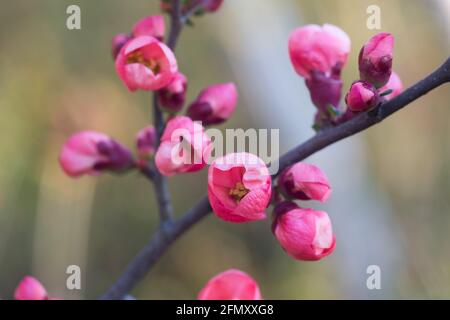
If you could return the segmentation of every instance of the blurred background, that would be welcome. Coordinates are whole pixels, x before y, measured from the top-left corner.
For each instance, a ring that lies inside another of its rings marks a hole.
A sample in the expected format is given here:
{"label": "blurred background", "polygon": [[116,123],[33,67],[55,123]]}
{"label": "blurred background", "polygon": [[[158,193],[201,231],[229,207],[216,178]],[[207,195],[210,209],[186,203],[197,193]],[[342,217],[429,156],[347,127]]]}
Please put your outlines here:
{"label": "blurred background", "polygon": [[[9,299],[22,277],[29,274],[38,277],[52,295],[66,299],[95,299],[109,287],[140,248],[149,240],[158,222],[152,186],[135,172],[122,177],[107,175],[70,179],[62,173],[57,160],[60,147],[68,136],[79,130],[92,129],[108,133],[132,148],[136,132],[151,121],[150,93],[140,92],[131,95],[117,78],[110,52],[110,40],[116,33],[129,31],[134,23],[143,16],[159,13],[159,0],[59,0],[17,0],[2,3],[0,14],[0,156],[3,164],[0,169],[0,298]],[[328,212],[333,220],[337,241],[336,253],[320,262],[298,262],[287,256],[270,233],[270,220],[240,225],[228,224],[211,215],[180,239],[132,293],[139,299],[193,299],[210,277],[229,268],[237,268],[249,273],[259,282],[263,296],[269,299],[426,298],[450,298],[450,89],[444,85],[367,132],[334,145],[307,160],[323,168],[330,178],[335,193],[327,205],[312,205]],[[309,23],[332,23],[347,31],[352,41],[352,54],[344,71],[345,91],[357,76],[357,55],[362,44],[377,31],[366,28],[367,6],[378,5],[381,9],[381,30],[393,33],[396,39],[394,67],[407,88],[438,67],[450,54],[450,0],[375,1],[226,0],[220,11],[195,20],[195,27],[186,28],[177,49],[179,67],[189,78],[189,101],[193,100],[200,90],[209,84],[230,81],[237,82],[240,95],[238,109],[232,119],[219,128],[280,128],[282,153],[312,136],[313,108],[303,82],[294,72],[288,59],[287,42],[290,30]],[[206,192],[206,173],[202,172],[170,179],[176,213],[180,215]],[[66,268],[74,263],[82,269],[82,290],[66,290]],[[66,29],[66,7],[72,4],[81,6],[82,30]],[[381,269],[381,290],[367,290],[368,265],[378,265]]]}

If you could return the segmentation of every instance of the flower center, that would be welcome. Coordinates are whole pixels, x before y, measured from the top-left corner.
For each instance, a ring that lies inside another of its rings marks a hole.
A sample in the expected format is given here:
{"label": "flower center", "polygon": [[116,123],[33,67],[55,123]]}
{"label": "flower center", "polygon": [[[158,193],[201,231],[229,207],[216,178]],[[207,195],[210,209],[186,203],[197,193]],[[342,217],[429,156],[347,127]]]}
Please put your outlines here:
{"label": "flower center", "polygon": [[160,66],[157,61],[153,59],[148,59],[150,60],[145,59],[142,53],[138,51],[130,54],[127,57],[126,63],[128,64],[137,63],[144,65],[150,69],[152,70],[152,71],[155,75],[159,73],[160,71]]}
{"label": "flower center", "polygon": [[237,182],[234,187],[235,188],[230,189],[229,194],[231,196],[238,202],[247,194],[251,191],[247,189],[246,189],[244,185],[240,182]]}

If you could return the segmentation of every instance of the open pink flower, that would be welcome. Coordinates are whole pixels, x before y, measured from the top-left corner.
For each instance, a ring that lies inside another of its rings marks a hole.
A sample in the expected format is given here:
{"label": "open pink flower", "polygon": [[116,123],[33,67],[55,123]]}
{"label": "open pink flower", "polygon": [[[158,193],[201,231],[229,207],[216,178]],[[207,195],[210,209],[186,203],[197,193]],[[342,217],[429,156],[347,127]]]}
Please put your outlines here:
{"label": "open pink flower", "polygon": [[375,106],[380,102],[380,98],[377,89],[371,84],[365,81],[355,81],[351,86],[349,91],[346,96],[345,100],[347,105],[352,112],[358,112],[365,111]]}
{"label": "open pink flower", "polygon": [[158,90],[170,84],[178,70],[177,62],[173,53],[165,44],[150,36],[139,36],[126,43],[116,58],[116,71],[121,79],[131,92],[139,89],[144,90]]}
{"label": "open pink flower", "polygon": [[145,36],[150,36],[155,38],[161,41],[164,39],[165,30],[165,26],[164,17],[160,15],[153,15],[155,16],[150,16],[143,18],[136,23],[133,28],[132,33],[134,37]]}
{"label": "open pink flower", "polygon": [[277,205],[274,211],[274,221],[272,227],[272,231],[282,247],[289,255],[298,260],[312,261],[319,260],[333,252],[336,243],[335,236],[333,232],[331,222],[326,212],[300,208],[294,202],[284,202]]}
{"label": "open pink flower", "polygon": [[170,112],[175,113],[181,110],[185,102],[187,87],[187,78],[182,73],[178,72],[175,76],[170,84],[164,88],[158,91],[158,99],[161,107]]}
{"label": "open pink flower", "polygon": [[347,61],[350,50],[351,44],[349,37],[343,30],[333,25],[327,24],[321,26],[316,25],[308,25],[294,30],[289,37],[289,52],[292,63],[296,71],[299,75],[308,79],[313,71],[318,71],[328,75],[333,72],[338,73],[343,68]]}
{"label": "open pink flower", "polygon": [[239,270],[231,269],[217,275],[208,281],[208,282],[198,295],[198,300],[260,300],[262,299],[258,285],[255,280],[245,273]]}
{"label": "open pink flower", "polygon": [[361,79],[373,84],[377,88],[384,86],[389,80],[392,70],[394,38],[391,33],[382,33],[377,34],[368,41],[362,48],[359,55],[359,70]]}
{"label": "open pink flower", "polygon": [[83,131],[73,135],[67,140],[62,149],[59,158],[60,164],[63,169],[69,176],[76,177],[80,176],[84,174],[97,175],[103,170],[122,171],[130,167],[133,163],[131,152],[126,148],[105,134],[92,131]]}
{"label": "open pink flower", "polygon": [[198,171],[204,168],[209,158],[212,146],[212,142],[206,134],[204,129],[200,123],[194,122],[189,118],[184,116],[178,116],[168,121],[168,122],[155,157],[156,166],[161,173],[166,176],[171,176],[184,173]]}
{"label": "open pink flower", "polygon": [[237,223],[266,219],[265,211],[271,199],[271,179],[268,169],[262,160],[255,155],[247,153],[232,153],[220,158],[216,159],[209,168],[208,177],[208,197],[213,210],[218,217],[226,221]]}
{"label": "open pink flower", "polygon": [[288,168],[283,172],[278,180],[278,184],[284,194],[288,197],[303,200],[316,200],[324,202],[328,199],[331,194],[331,187],[327,177],[321,169],[313,165],[299,162]]}
{"label": "open pink flower", "polygon": [[44,287],[38,280],[31,276],[25,276],[19,284],[15,291],[14,296],[15,300],[48,300],[48,297],[46,289]]}
{"label": "open pink flower", "polygon": [[403,90],[403,84],[400,78],[397,73],[393,72],[392,73],[388,82],[386,85],[379,89],[380,94],[388,90],[392,90],[393,91],[389,94],[384,96],[383,97],[389,100],[395,97],[400,94]]}
{"label": "open pink flower", "polygon": [[189,117],[190,117],[194,120],[202,121],[204,125],[217,124],[224,122],[231,116],[235,109],[237,103],[238,95],[236,87],[234,83],[226,83],[222,84],[218,84],[210,86],[202,91],[194,102],[190,106],[187,113]]}

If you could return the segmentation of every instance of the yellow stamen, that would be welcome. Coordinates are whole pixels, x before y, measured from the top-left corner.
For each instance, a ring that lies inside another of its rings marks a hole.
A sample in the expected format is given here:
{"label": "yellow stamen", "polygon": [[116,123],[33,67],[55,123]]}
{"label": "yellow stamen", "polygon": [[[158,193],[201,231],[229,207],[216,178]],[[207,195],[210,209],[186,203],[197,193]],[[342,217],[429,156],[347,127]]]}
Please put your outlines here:
{"label": "yellow stamen", "polygon": [[251,191],[247,189],[246,189],[244,185],[240,182],[237,182],[234,188],[230,189],[229,194],[231,196],[238,202],[247,194]]}
{"label": "yellow stamen", "polygon": [[141,52],[135,52],[128,55],[126,62],[128,64],[137,63],[142,64],[151,69],[154,74],[158,74],[160,71],[160,67],[157,61],[152,59],[148,60],[144,58]]}

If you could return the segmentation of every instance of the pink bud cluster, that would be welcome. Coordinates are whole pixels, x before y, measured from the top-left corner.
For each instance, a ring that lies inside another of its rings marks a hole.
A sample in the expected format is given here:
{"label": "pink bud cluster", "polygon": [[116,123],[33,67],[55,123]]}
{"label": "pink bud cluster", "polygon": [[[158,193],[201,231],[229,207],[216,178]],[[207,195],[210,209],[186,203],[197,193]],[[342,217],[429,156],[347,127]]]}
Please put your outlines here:
{"label": "pink bud cluster", "polygon": [[392,59],[393,37],[390,33],[380,33],[376,35],[361,49],[359,60],[360,80],[353,83],[345,99],[348,109],[340,104],[343,84],[341,77],[341,72],[347,61],[351,46],[350,39],[344,31],[333,25],[325,24],[324,26],[308,25],[294,30],[289,37],[289,52],[292,63],[296,72],[305,79],[306,85],[309,90],[312,102],[317,107],[317,113],[315,117],[315,128],[319,129],[331,125],[336,125],[351,118],[353,113],[365,111],[376,106],[387,99],[391,99],[400,93],[402,89],[402,85],[398,76],[392,72]]}

